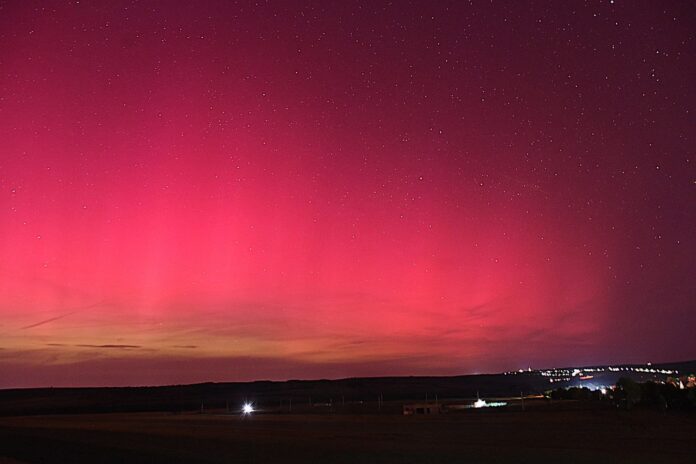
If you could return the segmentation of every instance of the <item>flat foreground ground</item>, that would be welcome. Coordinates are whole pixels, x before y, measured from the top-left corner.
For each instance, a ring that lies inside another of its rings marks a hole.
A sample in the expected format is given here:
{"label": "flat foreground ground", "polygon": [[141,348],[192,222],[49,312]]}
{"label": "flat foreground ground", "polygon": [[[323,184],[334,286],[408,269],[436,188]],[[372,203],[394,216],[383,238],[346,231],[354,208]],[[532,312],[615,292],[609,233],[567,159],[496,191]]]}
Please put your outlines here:
{"label": "flat foreground ground", "polygon": [[246,418],[229,415],[144,413],[18,417],[0,418],[0,463],[98,462],[103,463],[209,462],[242,463],[467,463],[525,463],[556,462],[572,463],[667,462],[690,462],[696,452],[696,415],[666,414],[648,411],[575,410],[571,411],[472,411],[467,413],[428,417],[410,417],[391,415],[259,415]]}

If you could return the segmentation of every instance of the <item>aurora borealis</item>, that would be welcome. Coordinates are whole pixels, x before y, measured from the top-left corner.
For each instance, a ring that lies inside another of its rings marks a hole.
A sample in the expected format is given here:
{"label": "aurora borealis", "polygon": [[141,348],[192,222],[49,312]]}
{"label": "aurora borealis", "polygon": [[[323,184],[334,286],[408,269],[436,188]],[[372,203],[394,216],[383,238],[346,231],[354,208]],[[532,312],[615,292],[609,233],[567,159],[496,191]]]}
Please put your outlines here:
{"label": "aurora borealis", "polygon": [[449,2],[5,1],[0,8],[0,387],[63,385],[137,385],[211,381],[395,375],[448,375],[588,363],[667,361],[693,358],[696,353],[696,230],[696,58],[696,8],[692,2],[615,2]]}

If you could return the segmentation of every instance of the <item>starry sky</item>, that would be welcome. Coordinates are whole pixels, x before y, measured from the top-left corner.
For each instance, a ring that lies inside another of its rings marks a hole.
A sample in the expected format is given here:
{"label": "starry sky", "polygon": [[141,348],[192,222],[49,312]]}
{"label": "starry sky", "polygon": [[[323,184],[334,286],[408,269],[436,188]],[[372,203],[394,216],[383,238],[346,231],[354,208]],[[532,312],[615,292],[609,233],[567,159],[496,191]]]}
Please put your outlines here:
{"label": "starry sky", "polygon": [[0,387],[161,384],[217,381],[393,375],[447,375],[594,363],[672,361],[696,358],[696,124],[696,7],[693,2],[596,1],[538,2],[460,1],[192,1],[16,1],[0,3]]}

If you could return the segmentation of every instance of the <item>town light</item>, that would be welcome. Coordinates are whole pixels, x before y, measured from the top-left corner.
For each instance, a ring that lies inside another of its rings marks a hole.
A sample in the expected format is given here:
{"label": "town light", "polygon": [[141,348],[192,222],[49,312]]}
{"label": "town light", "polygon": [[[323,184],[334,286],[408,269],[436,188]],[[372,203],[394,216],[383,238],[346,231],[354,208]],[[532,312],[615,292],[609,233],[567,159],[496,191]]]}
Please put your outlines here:
{"label": "town light", "polygon": [[250,403],[245,403],[242,408],[242,412],[244,415],[248,415],[254,412],[254,409],[252,404]]}

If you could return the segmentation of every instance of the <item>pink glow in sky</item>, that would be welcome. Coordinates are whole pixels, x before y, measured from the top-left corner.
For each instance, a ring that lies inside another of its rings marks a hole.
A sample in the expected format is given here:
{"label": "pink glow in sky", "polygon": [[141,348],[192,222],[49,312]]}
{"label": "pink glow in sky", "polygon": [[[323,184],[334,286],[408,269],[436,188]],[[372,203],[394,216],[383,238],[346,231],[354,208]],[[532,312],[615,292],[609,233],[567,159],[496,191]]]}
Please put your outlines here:
{"label": "pink glow in sky", "polygon": [[695,171],[694,9],[681,4],[565,3],[561,5],[423,2],[404,5],[369,2],[284,2],[260,5],[225,2],[10,2],[0,13],[0,386],[121,385],[376,375],[443,375],[586,363],[677,360],[695,357]]}

